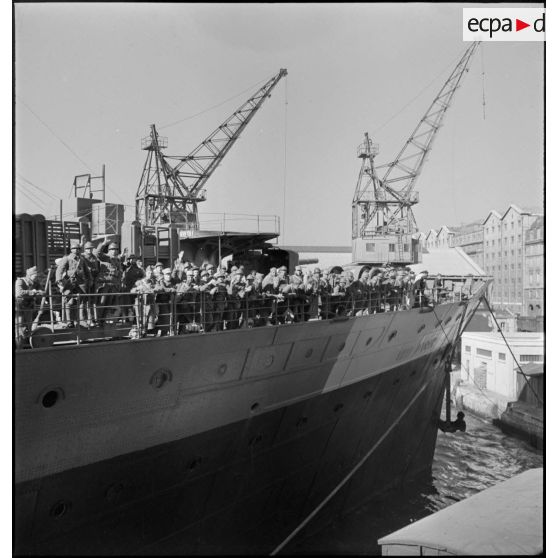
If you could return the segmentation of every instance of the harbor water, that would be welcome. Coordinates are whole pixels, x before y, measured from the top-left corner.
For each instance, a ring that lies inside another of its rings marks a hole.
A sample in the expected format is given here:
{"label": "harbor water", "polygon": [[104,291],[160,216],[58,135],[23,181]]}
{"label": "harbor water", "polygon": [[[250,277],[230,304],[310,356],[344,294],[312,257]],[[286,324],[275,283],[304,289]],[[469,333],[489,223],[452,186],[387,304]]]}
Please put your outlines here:
{"label": "harbor water", "polygon": [[[431,478],[422,482],[408,486],[404,490],[388,496],[382,501],[367,505],[337,520],[326,529],[315,535],[304,539],[294,540],[283,551],[287,554],[326,554],[381,555],[381,550],[377,543],[378,539],[409,524],[526,470],[543,466],[543,452],[532,447],[526,442],[503,434],[489,419],[482,419],[468,413],[466,417],[467,432],[445,433],[439,431]],[[453,418],[457,412],[452,408]]]}

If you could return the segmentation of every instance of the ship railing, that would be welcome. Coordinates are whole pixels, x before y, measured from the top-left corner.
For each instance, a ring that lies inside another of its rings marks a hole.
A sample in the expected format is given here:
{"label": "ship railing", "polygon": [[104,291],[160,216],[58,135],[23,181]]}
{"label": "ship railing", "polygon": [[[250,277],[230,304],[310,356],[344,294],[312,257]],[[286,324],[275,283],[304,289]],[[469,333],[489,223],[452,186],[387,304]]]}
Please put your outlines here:
{"label": "ship railing", "polygon": [[426,308],[465,300],[477,290],[477,281],[472,281],[470,285],[452,289],[431,287],[423,291],[400,288],[333,293],[324,291],[314,292],[297,291],[279,294],[269,293],[247,293],[231,294],[194,291],[182,293],[173,291],[145,293],[111,292],[88,294],[50,295],[31,308],[16,307],[15,339],[16,347],[41,347],[67,343],[81,343],[115,339],[134,339],[155,336],[189,334],[295,323],[304,321],[346,318],[418,308]]}

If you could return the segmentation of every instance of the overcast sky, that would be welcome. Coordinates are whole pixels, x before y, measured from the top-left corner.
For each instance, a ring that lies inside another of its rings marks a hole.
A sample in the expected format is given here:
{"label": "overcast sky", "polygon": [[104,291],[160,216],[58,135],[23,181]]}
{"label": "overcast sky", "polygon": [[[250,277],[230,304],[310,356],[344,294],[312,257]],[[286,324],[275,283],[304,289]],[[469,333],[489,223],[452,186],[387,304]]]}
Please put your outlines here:
{"label": "overcast sky", "polygon": [[[208,198],[199,211],[279,215],[285,226],[281,244],[351,244],[351,203],[361,165],[355,151],[367,131],[380,146],[378,165],[393,160],[468,45],[462,41],[462,8],[473,4],[122,4],[15,4],[16,136],[16,212],[58,214],[60,197],[67,212],[74,175],[86,173],[99,174],[106,164],[107,201],[126,204],[126,219],[134,217],[134,200],[145,158],[139,143],[154,122],[169,142],[168,154],[187,155],[263,83],[282,68],[288,68],[289,76],[281,81],[206,185]],[[421,230],[483,219],[491,209],[505,210],[511,202],[523,207],[543,206],[544,75],[543,42],[491,42],[479,48],[449,110],[416,186],[421,201],[414,211]]]}

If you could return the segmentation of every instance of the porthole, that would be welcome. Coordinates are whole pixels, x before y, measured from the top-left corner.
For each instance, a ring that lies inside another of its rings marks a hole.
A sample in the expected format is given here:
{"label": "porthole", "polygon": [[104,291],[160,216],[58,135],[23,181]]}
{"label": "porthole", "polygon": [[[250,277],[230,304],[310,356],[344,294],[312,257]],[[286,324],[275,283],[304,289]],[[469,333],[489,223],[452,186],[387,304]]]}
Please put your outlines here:
{"label": "porthole", "polygon": [[389,342],[397,335],[397,331],[394,331],[390,333],[388,337],[388,342]]}
{"label": "porthole", "polygon": [[264,361],[264,366],[267,367],[271,366],[274,361],[274,359],[273,355],[270,354],[269,356],[268,354]]}
{"label": "porthole", "polygon": [[159,368],[161,369],[156,370],[150,379],[150,383],[154,389],[161,389],[164,385],[172,380],[172,373],[169,369],[163,368]]}
{"label": "porthole", "polygon": [[43,407],[48,408],[53,407],[56,403],[58,400],[59,396],[58,392],[54,390],[49,390],[42,398],[42,403]]}
{"label": "porthole", "polygon": [[369,337],[366,342],[366,346],[370,345],[371,341],[372,343],[373,338],[371,337]]}
{"label": "porthole", "polygon": [[198,456],[195,456],[189,463],[187,467],[187,472],[190,473],[198,469],[202,462],[202,457]]}
{"label": "porthole", "polygon": [[116,502],[119,498],[124,488],[123,483],[119,483],[115,484],[111,484],[107,489],[105,493],[105,498],[110,502]]}
{"label": "porthole", "polygon": [[223,375],[226,373],[227,369],[227,364],[223,363],[223,365],[222,363],[218,369],[218,374],[222,376]]}
{"label": "porthole", "polygon": [[451,322],[452,319],[450,315],[444,322],[444,325],[446,325],[450,322]]}
{"label": "porthole", "polygon": [[417,334],[422,332],[425,329],[426,325],[424,324],[422,324],[417,331]]}
{"label": "porthole", "polygon": [[68,511],[70,507],[69,502],[63,501],[58,501],[51,507],[50,514],[53,517],[57,519],[65,515]]}
{"label": "porthole", "polygon": [[59,402],[65,398],[64,391],[59,387],[47,387],[42,391],[36,401],[45,408],[52,408]]}
{"label": "porthole", "polygon": [[250,409],[252,413],[254,413],[258,411],[260,407],[260,406],[258,402],[255,402],[251,407]]}

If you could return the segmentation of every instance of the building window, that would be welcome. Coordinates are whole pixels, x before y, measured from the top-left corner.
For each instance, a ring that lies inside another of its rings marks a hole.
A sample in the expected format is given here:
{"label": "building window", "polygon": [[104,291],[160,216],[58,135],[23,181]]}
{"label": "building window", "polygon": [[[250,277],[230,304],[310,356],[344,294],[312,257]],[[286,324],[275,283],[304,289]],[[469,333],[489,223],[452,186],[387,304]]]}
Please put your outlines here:
{"label": "building window", "polygon": [[366,243],[366,251],[369,252],[374,252],[375,250],[375,243]]}
{"label": "building window", "polygon": [[467,352],[471,352],[471,346],[467,345],[465,347],[465,351]]}
{"label": "building window", "polygon": [[407,243],[403,245],[404,252],[408,252],[409,250],[409,244]]}
{"label": "building window", "polygon": [[537,362],[543,362],[543,355],[520,355],[520,363]]}
{"label": "building window", "polygon": [[506,359],[506,354],[504,353],[499,353],[498,355],[498,359],[502,361],[505,361]]}
{"label": "building window", "polygon": [[390,242],[389,247],[389,251],[390,253],[394,253],[395,251],[395,246],[394,242],[392,245]]}
{"label": "building window", "polygon": [[485,349],[477,348],[476,352],[477,354],[478,355],[492,358],[492,351],[487,350]]}

